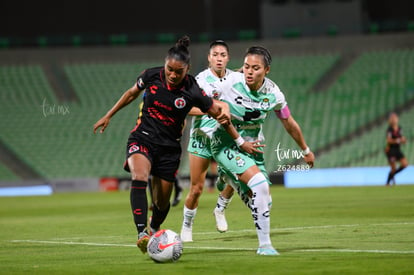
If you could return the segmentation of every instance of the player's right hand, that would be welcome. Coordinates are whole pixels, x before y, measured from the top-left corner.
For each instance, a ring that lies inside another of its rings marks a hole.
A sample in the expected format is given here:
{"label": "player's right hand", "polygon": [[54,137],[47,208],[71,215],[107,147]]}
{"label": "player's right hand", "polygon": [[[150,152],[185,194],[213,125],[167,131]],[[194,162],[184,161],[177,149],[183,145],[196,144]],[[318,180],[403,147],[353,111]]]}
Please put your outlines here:
{"label": "player's right hand", "polygon": [[110,119],[106,117],[103,117],[95,123],[93,127],[93,131],[95,134],[97,130],[101,127],[100,131],[98,132],[103,133],[104,131],[107,127],[110,121]]}

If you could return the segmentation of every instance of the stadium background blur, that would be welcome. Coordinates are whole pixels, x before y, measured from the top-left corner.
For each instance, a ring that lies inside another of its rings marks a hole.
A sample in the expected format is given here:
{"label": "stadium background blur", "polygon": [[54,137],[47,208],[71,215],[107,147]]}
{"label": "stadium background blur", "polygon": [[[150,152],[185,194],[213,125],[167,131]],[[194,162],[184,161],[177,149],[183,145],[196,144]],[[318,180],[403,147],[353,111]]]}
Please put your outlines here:
{"label": "stadium background blur", "polygon": [[[414,163],[414,47],[414,1],[334,0],[230,0],[226,1],[210,0],[198,1],[184,0],[178,5],[172,1],[119,1],[115,2],[87,1],[2,1],[0,8],[0,187],[44,185],[51,186],[54,191],[88,190],[126,188],[128,175],[122,168],[127,137],[135,122],[138,112],[138,101],[128,106],[114,117],[110,126],[103,135],[93,135],[92,126],[135,81],[138,74],[147,67],[162,65],[166,50],[183,34],[191,36],[192,74],[196,74],[206,67],[206,57],[209,41],[223,38],[229,43],[231,57],[230,68],[240,68],[244,51],[249,46],[259,44],[269,48],[273,57],[272,70],[269,77],[277,83],[285,94],[293,114],[301,126],[307,140],[317,157],[315,168],[382,167],[384,172],[388,169],[384,151],[387,116],[392,110],[400,113],[400,123],[408,140],[403,150],[410,164]],[[283,183],[286,170],[304,169],[296,158],[296,146],[275,116],[270,115],[264,126],[267,146],[265,152],[268,171],[274,183]],[[183,142],[183,153],[179,176],[186,179],[189,173],[186,145],[188,134],[188,127]],[[403,174],[414,183],[411,165]],[[385,184],[386,174],[382,178],[376,184]]]}

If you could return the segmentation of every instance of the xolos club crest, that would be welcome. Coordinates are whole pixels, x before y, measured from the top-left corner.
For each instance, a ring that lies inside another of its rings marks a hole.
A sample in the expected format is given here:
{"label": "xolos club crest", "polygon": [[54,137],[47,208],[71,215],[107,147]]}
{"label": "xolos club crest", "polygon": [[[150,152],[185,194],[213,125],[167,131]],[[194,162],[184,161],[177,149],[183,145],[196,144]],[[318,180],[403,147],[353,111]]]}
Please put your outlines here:
{"label": "xolos club crest", "polygon": [[174,104],[176,108],[181,109],[185,107],[186,106],[186,102],[184,98],[182,97],[175,99]]}

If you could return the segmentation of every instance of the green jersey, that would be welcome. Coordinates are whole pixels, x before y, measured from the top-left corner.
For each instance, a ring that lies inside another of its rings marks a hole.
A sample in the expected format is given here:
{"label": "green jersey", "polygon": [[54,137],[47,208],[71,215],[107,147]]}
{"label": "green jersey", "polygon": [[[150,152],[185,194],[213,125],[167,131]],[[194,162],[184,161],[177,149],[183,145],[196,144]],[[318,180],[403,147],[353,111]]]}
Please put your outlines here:
{"label": "green jersey", "polygon": [[[264,136],[262,130],[262,126],[267,115],[271,111],[279,111],[286,107],[287,103],[284,95],[276,84],[266,77],[263,84],[258,91],[251,91],[246,84],[244,74],[237,72],[235,72],[226,77],[226,81],[221,83],[218,90],[220,93],[220,99],[229,105],[232,117],[232,122],[242,137],[248,141],[254,141],[258,140],[262,142],[264,141]],[[214,135],[219,134],[227,134],[221,126]]]}
{"label": "green jersey", "polygon": [[[210,68],[209,68],[199,73],[196,77],[196,80],[199,86],[205,91],[207,95],[216,99],[219,99],[221,95],[220,95],[218,87],[219,83],[224,83],[227,77],[232,71],[227,69],[224,78],[219,78],[213,74]],[[205,136],[211,139],[213,131],[217,128],[217,124],[216,120],[207,115],[197,116],[193,117],[192,127],[191,130],[191,135],[198,135]]]}

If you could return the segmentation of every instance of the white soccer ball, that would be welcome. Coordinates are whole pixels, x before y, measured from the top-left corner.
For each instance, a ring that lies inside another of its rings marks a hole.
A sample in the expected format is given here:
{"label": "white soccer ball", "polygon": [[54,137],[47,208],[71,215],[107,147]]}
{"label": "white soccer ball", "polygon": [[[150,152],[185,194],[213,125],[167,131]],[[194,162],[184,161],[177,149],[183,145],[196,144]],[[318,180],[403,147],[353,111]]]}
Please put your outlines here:
{"label": "white soccer ball", "polygon": [[161,263],[166,262],[174,262],[178,260],[181,256],[183,251],[183,244],[179,235],[175,232],[171,230],[167,229],[157,231],[154,235],[151,236],[147,245],[147,251],[150,258],[157,262]]}

